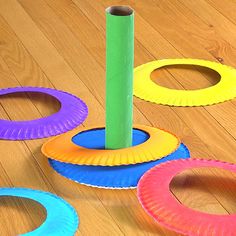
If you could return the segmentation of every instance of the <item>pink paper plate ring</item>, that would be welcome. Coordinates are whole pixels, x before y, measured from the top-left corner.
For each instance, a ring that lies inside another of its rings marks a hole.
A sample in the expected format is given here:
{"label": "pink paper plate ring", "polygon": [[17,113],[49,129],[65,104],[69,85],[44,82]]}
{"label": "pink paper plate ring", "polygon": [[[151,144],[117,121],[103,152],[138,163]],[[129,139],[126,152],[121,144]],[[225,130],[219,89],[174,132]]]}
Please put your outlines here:
{"label": "pink paper plate ring", "polygon": [[196,236],[236,236],[236,214],[228,215],[220,215],[203,213],[189,208],[183,205],[176,200],[170,191],[170,182],[176,175],[188,169],[203,167],[216,167],[234,172],[236,172],[236,165],[224,162],[212,160],[194,159],[181,159],[164,163],[154,167],[145,173],[138,183],[138,197],[141,204],[148,214],[156,220],[160,224],[172,230],[185,235]]}
{"label": "pink paper plate ring", "polygon": [[0,139],[13,140],[23,140],[36,139],[43,138],[60,134],[72,129],[76,127],[82,123],[87,117],[88,111],[86,104],[80,99],[71,94],[61,91],[53,89],[48,88],[36,87],[16,87],[14,88],[0,89],[0,96],[3,95],[15,93],[29,92],[33,92],[42,93],[50,95],[55,98],[60,102],[61,106],[59,111],[49,116],[33,120],[25,121],[13,121],[0,119]]}

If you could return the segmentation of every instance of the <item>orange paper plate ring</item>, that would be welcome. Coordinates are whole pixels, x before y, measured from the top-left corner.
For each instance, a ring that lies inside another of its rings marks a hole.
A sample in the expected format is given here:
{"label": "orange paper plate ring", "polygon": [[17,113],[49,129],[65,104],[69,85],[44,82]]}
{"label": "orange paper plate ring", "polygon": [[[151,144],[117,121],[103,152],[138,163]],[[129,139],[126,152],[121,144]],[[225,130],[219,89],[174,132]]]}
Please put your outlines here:
{"label": "orange paper plate ring", "polygon": [[[68,163],[84,165],[114,166],[125,165],[140,163],[156,160],[168,155],[172,153],[179,147],[180,143],[179,139],[174,135],[164,130],[152,127],[141,125],[137,125],[133,128],[139,129],[149,134],[149,139],[143,143],[136,146],[126,148],[122,149],[112,150],[108,150],[90,149],[77,145],[72,142],[72,138],[77,134],[88,129],[77,129],[72,131],[56,137],[50,140],[43,145],[42,150],[43,154],[48,157],[55,160]],[[92,129],[100,129],[94,127]]]}
{"label": "orange paper plate ring", "polygon": [[214,167],[236,172],[236,165],[228,163],[212,160],[190,159],[184,159],[167,162],[160,165],[156,166],[144,174],[138,184],[138,197],[143,207],[147,212],[150,215],[159,223],[164,226],[179,233],[186,235],[195,236],[211,235],[218,236],[231,236],[235,235],[236,229],[236,215],[220,215],[203,213],[186,207],[176,200],[170,191],[170,183],[176,175],[188,169],[203,167]]}

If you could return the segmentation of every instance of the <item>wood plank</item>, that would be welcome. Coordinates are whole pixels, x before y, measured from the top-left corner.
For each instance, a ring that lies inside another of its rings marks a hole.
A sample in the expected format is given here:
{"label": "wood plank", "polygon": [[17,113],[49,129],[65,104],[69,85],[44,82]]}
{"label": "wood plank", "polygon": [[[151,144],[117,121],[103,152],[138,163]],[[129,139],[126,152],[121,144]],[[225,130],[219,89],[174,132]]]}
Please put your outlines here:
{"label": "wood plank", "polygon": [[235,13],[236,9],[236,5],[234,0],[231,0],[227,1],[227,4],[224,4],[224,2],[219,0],[207,0],[208,3],[214,8],[218,11],[224,16],[235,24],[236,24],[236,18]]}

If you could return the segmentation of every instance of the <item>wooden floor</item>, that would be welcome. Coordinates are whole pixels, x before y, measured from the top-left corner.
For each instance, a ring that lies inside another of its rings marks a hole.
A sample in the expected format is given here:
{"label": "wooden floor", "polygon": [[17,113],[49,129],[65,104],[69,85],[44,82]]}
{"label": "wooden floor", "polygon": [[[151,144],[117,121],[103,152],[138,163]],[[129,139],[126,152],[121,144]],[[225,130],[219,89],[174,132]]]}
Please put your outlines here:
{"label": "wooden floor", "polygon": [[[105,20],[104,9],[110,5],[128,4],[135,9],[135,66],[139,65],[155,59],[170,58],[198,58],[210,60],[236,67],[236,2],[232,0],[138,0],[100,0],[0,0],[0,88],[19,86],[41,86],[55,88],[72,93],[82,98],[89,106],[89,115],[83,126],[104,125],[105,67]],[[0,141],[0,186],[17,186],[43,190],[55,193],[67,200],[76,208],[81,222],[76,235],[178,235],[158,225],[146,214],[137,201],[136,190],[119,191],[90,188],[72,182],[54,173],[39,149],[47,139],[17,142],[7,141]],[[136,123],[161,127],[175,133],[189,147],[192,157],[211,158],[236,163],[236,100],[208,107],[190,108],[179,108],[156,105],[135,98],[134,118]],[[172,182],[171,190],[178,200],[189,207],[209,213],[226,214],[236,213],[236,175],[225,171],[210,168],[201,170],[196,169],[182,173]],[[45,210],[33,201],[11,198],[0,198],[0,236],[14,235],[31,231],[42,223],[45,218]],[[60,108],[58,102],[48,96],[31,94],[20,94],[1,97],[0,118],[15,120],[29,120],[52,114]],[[216,83],[220,78],[215,72],[197,67],[174,66],[156,71],[152,74],[153,79],[158,83],[168,87],[182,89],[193,89],[207,87]]]}

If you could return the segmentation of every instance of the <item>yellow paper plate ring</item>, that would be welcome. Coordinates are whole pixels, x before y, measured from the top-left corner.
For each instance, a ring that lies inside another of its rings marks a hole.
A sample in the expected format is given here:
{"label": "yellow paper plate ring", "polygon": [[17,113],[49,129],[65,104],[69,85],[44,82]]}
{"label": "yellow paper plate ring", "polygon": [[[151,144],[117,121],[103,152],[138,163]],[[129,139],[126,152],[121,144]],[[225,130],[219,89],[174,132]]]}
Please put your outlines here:
{"label": "yellow paper plate ring", "polygon": [[[236,70],[228,66],[218,63],[204,60],[192,59],[164,59],[150,62],[142,65],[135,68],[134,73],[134,95],[144,100],[159,104],[165,105],[176,106],[203,106],[215,104],[226,101],[232,99],[236,97]],[[179,90],[166,88],[156,84],[156,83],[151,80],[150,76],[153,71],[157,69],[169,65],[196,65],[204,67],[211,69],[215,71],[221,76],[220,81],[216,84],[210,87],[202,89],[194,90]]]}

